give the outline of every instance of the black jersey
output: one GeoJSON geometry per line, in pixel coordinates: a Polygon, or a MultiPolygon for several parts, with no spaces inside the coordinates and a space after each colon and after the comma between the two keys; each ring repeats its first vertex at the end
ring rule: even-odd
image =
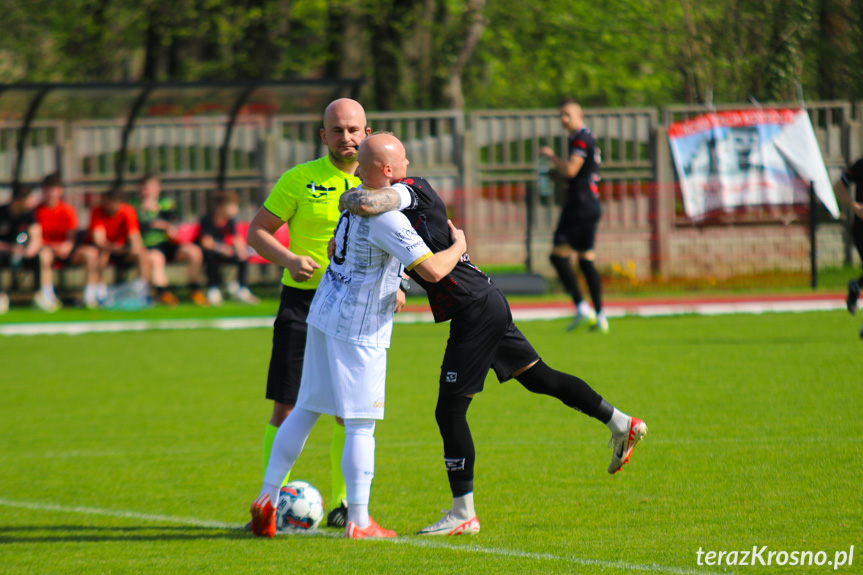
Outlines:
{"type": "Polygon", "coordinates": [[[566,201],[563,210],[572,214],[589,216],[599,208],[598,192],[599,170],[601,161],[600,152],[595,139],[589,129],[584,128],[571,134],[569,140],[569,156],[575,155],[584,159],[584,163],[577,174],[569,180],[566,201]]]}
{"type": "Polygon", "coordinates": [[[842,180],[849,192],[851,183],[854,183],[856,188],[854,198],[855,202],[863,203],[863,158],[861,158],[842,174],[842,180]]]}
{"type": "Polygon", "coordinates": [[[19,243],[25,243],[29,239],[28,235],[30,227],[37,222],[34,210],[29,210],[14,216],[11,209],[11,204],[0,206],[0,241],[12,244],[19,243]]]}
{"type": "MultiPolygon", "coordinates": [[[[852,183],[856,186],[853,198],[856,203],[863,203],[863,157],[856,162],[842,174],[842,180],[850,194],[850,187],[852,183]]],[[[854,224],[859,227],[863,222],[855,213],[854,224]]]]}
{"type": "Polygon", "coordinates": [[[234,218],[229,219],[220,226],[216,224],[213,213],[207,213],[200,221],[200,231],[198,237],[198,241],[203,236],[208,235],[218,244],[225,244],[227,239],[236,235],[236,222],[234,218]]]}
{"type": "MultiPolygon", "coordinates": [[[[415,269],[407,273],[426,290],[433,315],[436,322],[442,322],[450,319],[461,309],[473,301],[483,296],[496,287],[487,275],[470,262],[469,254],[465,253],[450,274],[436,283],[431,283],[421,278],[415,269]]],[[[411,194],[411,204],[402,211],[433,254],[446,249],[452,245],[447,219],[447,211],[444,203],[437,193],[427,181],[421,178],[405,178],[399,182],[407,187],[411,194]]]]}

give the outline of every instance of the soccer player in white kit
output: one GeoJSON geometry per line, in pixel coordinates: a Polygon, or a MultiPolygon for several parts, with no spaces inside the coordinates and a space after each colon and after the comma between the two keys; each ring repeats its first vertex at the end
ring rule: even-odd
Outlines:
{"type": "MultiPolygon", "coordinates": [[[[374,473],[375,420],[384,418],[386,351],[390,344],[393,315],[402,269],[414,270],[427,281],[436,282],[450,273],[466,250],[464,233],[448,222],[453,246],[434,255],[401,212],[393,211],[371,217],[359,217],[344,211],[335,229],[335,252],[312,301],[307,321],[309,325],[302,378],[296,406],[276,434],[262,489],[251,509],[253,534],[272,538],[275,534],[275,512],[282,480],[298,458],[313,426],[321,414],[336,415],[345,421],[346,438],[342,458],[342,471],[346,481],[348,500],[348,520],[345,532],[346,538],[395,537],[397,533],[380,527],[368,514],[371,484],[374,473]]],[[[403,144],[390,134],[375,134],[361,144],[358,155],[360,176],[366,186],[374,188],[395,178],[405,178],[408,162],[403,144]]],[[[406,193],[402,199],[406,207],[411,198],[406,193]]]]}

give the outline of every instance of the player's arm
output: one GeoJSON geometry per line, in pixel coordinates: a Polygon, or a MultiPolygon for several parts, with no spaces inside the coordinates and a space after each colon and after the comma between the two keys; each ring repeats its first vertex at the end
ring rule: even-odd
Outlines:
{"type": "Polygon", "coordinates": [[[578,174],[585,162],[585,158],[576,154],[571,154],[567,160],[562,159],[557,156],[552,148],[543,146],[540,150],[540,154],[550,160],[554,166],[553,170],[562,176],[568,179],[574,178],[578,174]]]}
{"type": "Polygon", "coordinates": [[[26,258],[35,257],[43,245],[42,229],[41,225],[37,223],[33,223],[28,228],[28,239],[24,254],[26,258]]]}
{"type": "Polygon", "coordinates": [[[248,257],[248,252],[246,238],[239,234],[235,234],[232,236],[233,240],[233,247],[237,258],[241,261],[245,261],[248,257]]]}
{"type": "Polygon", "coordinates": [[[106,228],[99,223],[91,226],[91,238],[92,244],[101,249],[105,250],[109,250],[111,246],[108,241],[107,236],[106,228]]]}
{"type": "Polygon", "coordinates": [[[426,259],[407,267],[408,271],[414,270],[425,280],[432,283],[436,283],[448,275],[455,267],[464,253],[467,251],[466,239],[463,231],[455,227],[450,220],[447,220],[453,244],[445,250],[439,252],[426,259]]]}
{"type": "Polygon", "coordinates": [[[863,219],[863,204],[854,201],[848,190],[848,179],[843,173],[843,177],[835,183],[833,190],[834,194],[838,201],[851,209],[859,218],[863,219]]]}
{"type": "Polygon", "coordinates": [[[388,187],[374,189],[363,187],[349,190],[340,196],[339,207],[340,211],[346,210],[355,215],[362,216],[373,216],[389,211],[397,210],[402,207],[403,197],[396,188],[388,187]]]}
{"type": "Polygon", "coordinates": [[[128,238],[129,244],[133,252],[134,251],[140,251],[144,249],[143,242],[140,232],[141,231],[136,230],[129,232],[128,238]]]}
{"type": "Polygon", "coordinates": [[[320,266],[311,256],[296,255],[275,238],[275,233],[285,222],[262,206],[251,220],[247,235],[248,244],[255,249],[257,253],[269,261],[288,269],[293,280],[299,282],[308,281],[320,266]]]}

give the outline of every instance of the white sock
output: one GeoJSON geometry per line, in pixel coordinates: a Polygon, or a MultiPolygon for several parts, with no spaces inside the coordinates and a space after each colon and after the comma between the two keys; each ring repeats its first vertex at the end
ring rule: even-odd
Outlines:
{"type": "Polygon", "coordinates": [[[320,414],[295,407],[279,428],[275,437],[261,492],[268,494],[274,507],[277,505],[279,491],[284,478],[293,466],[302,451],[305,443],[320,414]]]}
{"type": "Polygon", "coordinates": [[[473,492],[471,492],[459,497],[453,497],[453,502],[452,513],[455,517],[466,520],[471,518],[476,515],[474,507],[473,492]]]}
{"type": "Polygon", "coordinates": [[[97,287],[97,295],[99,299],[107,299],[108,295],[108,292],[107,285],[103,283],[99,283],[97,287]]]}
{"type": "Polygon", "coordinates": [[[86,284],[84,291],[84,298],[85,302],[92,302],[96,301],[97,297],[97,286],[94,284],[86,284]]]}
{"type": "Polygon", "coordinates": [[[41,292],[44,298],[48,301],[53,301],[57,299],[54,291],[52,286],[44,286],[41,288],[41,292]]]}
{"type": "Polygon", "coordinates": [[[354,503],[348,505],[348,521],[352,522],[360,528],[366,528],[370,525],[370,521],[368,508],[368,504],[360,504],[354,503]]]}
{"type": "Polygon", "coordinates": [[[592,314],[592,309],[588,303],[584,300],[579,303],[578,308],[578,313],[584,316],[588,316],[592,314]]]}
{"type": "Polygon", "coordinates": [[[615,408],[614,408],[612,417],[606,425],[611,431],[613,435],[619,435],[629,432],[631,417],[615,408]]]}
{"type": "Polygon", "coordinates": [[[348,519],[359,527],[364,528],[369,526],[369,517],[368,508],[371,486],[374,473],[375,440],[374,436],[375,420],[367,419],[345,419],[345,443],[342,456],[342,471],[345,479],[348,503],[348,519]]]}

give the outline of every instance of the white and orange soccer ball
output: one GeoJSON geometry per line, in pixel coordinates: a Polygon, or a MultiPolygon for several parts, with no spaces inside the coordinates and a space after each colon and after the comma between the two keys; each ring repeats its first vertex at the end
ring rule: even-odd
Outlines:
{"type": "Polygon", "coordinates": [[[314,529],[319,525],[324,516],[324,507],[321,494],[316,488],[304,481],[291,481],[281,488],[276,513],[276,528],[281,531],[314,529]]]}

